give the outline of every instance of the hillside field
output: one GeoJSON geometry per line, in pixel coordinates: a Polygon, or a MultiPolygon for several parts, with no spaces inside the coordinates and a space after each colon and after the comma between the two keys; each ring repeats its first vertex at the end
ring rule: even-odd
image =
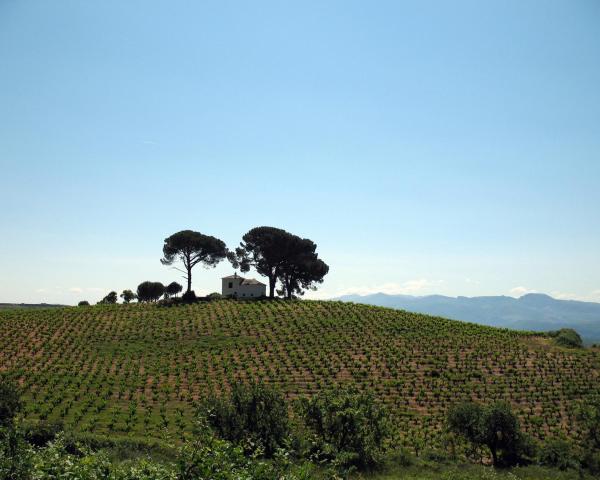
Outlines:
{"type": "Polygon", "coordinates": [[[600,370],[600,356],[598,350],[568,350],[553,346],[549,339],[539,334],[504,330],[366,305],[325,301],[274,301],[244,302],[226,300],[167,308],[145,304],[0,311],[0,369],[19,379],[24,388],[28,421],[43,420],[63,422],[67,430],[96,434],[154,439],[182,439],[191,428],[196,402],[205,395],[225,389],[233,383],[254,378],[276,386],[291,400],[335,384],[352,384],[369,391],[388,406],[398,427],[399,442],[439,442],[445,412],[452,403],[466,399],[485,401],[503,399],[511,402],[520,417],[525,430],[539,438],[563,432],[573,438],[578,436],[574,413],[577,404],[597,389],[600,370]]]}

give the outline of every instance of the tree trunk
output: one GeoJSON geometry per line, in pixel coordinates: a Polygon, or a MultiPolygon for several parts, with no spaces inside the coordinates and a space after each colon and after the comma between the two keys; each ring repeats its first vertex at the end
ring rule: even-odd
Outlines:
{"type": "Polygon", "coordinates": [[[274,298],[275,285],[276,279],[273,274],[272,276],[269,276],[269,296],[270,298],[274,298]]]}
{"type": "Polygon", "coordinates": [[[496,467],[498,464],[498,460],[497,455],[496,448],[492,447],[489,447],[491,452],[493,462],[493,466],[496,467]]]}
{"type": "Polygon", "coordinates": [[[188,268],[187,271],[187,292],[189,293],[191,290],[191,285],[192,277],[191,268],[188,268]]]}

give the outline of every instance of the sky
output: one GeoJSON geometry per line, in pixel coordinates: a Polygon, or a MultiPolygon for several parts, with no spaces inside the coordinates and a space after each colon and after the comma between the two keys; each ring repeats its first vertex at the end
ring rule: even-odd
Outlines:
{"type": "MultiPolygon", "coordinates": [[[[143,280],[184,283],[178,272],[160,263],[164,238],[186,228],[221,238],[232,249],[250,227],[273,225],[314,241],[331,270],[313,297],[326,298],[349,293],[385,293],[464,295],[519,295],[536,290],[562,298],[600,301],[600,4],[597,0],[309,1],[158,1],[0,0],[0,302],[42,302],[74,304],[81,300],[97,301],[111,290],[134,289],[143,280]]],[[[214,269],[195,268],[192,283],[197,294],[221,290],[219,278],[234,271],[225,261],[214,269]]]]}

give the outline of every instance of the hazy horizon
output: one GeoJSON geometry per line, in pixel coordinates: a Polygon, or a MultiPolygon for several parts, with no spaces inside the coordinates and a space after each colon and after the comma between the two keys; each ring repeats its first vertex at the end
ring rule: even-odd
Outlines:
{"type": "MultiPolygon", "coordinates": [[[[79,300],[97,301],[111,290],[135,289],[142,280],[183,283],[179,273],[159,263],[164,238],[186,228],[221,238],[233,249],[249,228],[268,224],[314,240],[331,271],[313,298],[328,298],[350,293],[442,294],[451,296],[520,295],[534,290],[557,297],[600,302],[600,28],[600,4],[594,1],[392,2],[304,2],[294,5],[277,2],[65,2],[9,1],[0,3],[0,186],[0,302],[76,304],[79,300]]],[[[220,278],[234,271],[225,261],[214,270],[194,269],[193,286],[199,295],[220,290],[220,278]]]]}

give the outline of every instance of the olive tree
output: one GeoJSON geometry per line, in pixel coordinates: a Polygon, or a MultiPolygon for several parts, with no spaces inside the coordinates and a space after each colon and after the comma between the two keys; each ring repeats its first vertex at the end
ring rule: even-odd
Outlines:
{"type": "Polygon", "coordinates": [[[533,445],[530,441],[520,430],[519,421],[509,405],[503,402],[496,402],[489,405],[481,405],[470,402],[466,402],[454,406],[448,411],[447,421],[449,430],[469,441],[474,446],[484,446],[489,449],[494,465],[513,465],[525,462],[533,455],[533,445]]]}

